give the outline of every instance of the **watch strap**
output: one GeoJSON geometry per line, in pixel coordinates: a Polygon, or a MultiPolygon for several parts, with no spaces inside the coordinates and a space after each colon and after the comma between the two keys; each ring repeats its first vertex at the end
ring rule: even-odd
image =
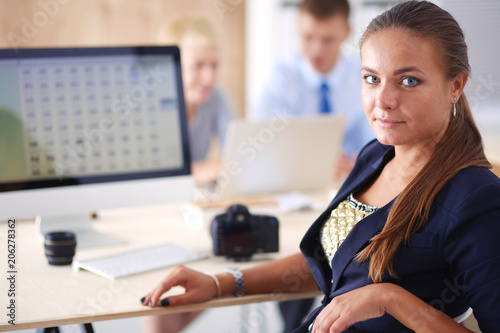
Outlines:
{"type": "Polygon", "coordinates": [[[228,268],[223,271],[226,273],[233,275],[235,282],[235,296],[239,297],[244,295],[245,291],[243,275],[240,269],[236,268],[228,268]]]}

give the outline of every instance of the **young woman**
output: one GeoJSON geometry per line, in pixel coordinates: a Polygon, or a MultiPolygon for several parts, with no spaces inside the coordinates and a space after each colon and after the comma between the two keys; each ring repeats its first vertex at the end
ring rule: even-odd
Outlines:
{"type": "MultiPolygon", "coordinates": [[[[362,76],[364,81],[362,89],[363,107],[377,139],[367,145],[359,155],[355,167],[329,207],[312,225],[301,242],[302,253],[274,262],[243,271],[245,293],[254,293],[321,289],[325,295],[322,303],[295,332],[470,332],[456,322],[472,308],[482,332],[496,332],[500,324],[500,180],[488,170],[490,166],[484,154],[481,139],[463,91],[470,71],[463,32],[450,14],[430,2],[410,1],[395,6],[372,21],[361,39],[362,76]],[[302,283],[298,285],[287,283],[282,274],[294,266],[302,283]]],[[[218,283],[211,277],[180,266],[147,295],[143,304],[160,305],[160,295],[175,285],[186,286],[186,294],[168,298],[170,306],[207,300],[218,295],[217,283],[220,287],[221,294],[241,293],[241,276],[228,274],[217,275],[218,283]]]]}
{"type": "Polygon", "coordinates": [[[169,45],[178,45],[181,51],[182,72],[189,133],[193,176],[198,185],[203,185],[214,182],[219,174],[220,156],[208,156],[211,139],[216,138],[220,146],[224,145],[226,131],[229,123],[235,116],[233,108],[225,93],[217,83],[220,59],[220,47],[218,38],[214,28],[208,20],[201,16],[182,16],[170,22],[159,31],[158,38],[160,44],[169,45]]]}

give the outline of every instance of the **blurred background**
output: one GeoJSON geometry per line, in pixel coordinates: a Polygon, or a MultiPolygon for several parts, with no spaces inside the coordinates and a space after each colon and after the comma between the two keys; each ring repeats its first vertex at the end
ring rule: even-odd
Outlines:
{"type": "MultiPolygon", "coordinates": [[[[179,15],[188,14],[201,14],[207,16],[216,26],[222,45],[222,55],[220,71],[220,84],[228,94],[240,116],[245,117],[249,112],[250,103],[275,61],[298,50],[296,19],[298,15],[296,1],[275,0],[108,0],[0,0],[0,48],[89,46],[152,45],[157,44],[157,33],[164,23],[179,15]]],[[[480,129],[486,135],[498,135],[500,131],[500,31],[500,0],[435,0],[434,2],[452,13],[465,31],[473,71],[466,92],[480,129]]],[[[235,327],[243,327],[241,320],[248,318],[255,319],[245,332],[280,332],[279,317],[273,305],[263,304],[206,311],[200,320],[185,332],[209,331],[216,326],[218,332],[235,332],[235,327]]],[[[345,52],[360,53],[357,44],[362,31],[373,17],[398,1],[351,0],[352,10],[351,22],[353,29],[352,35],[344,46],[345,52]]],[[[94,324],[97,332],[117,331],[124,332],[140,332],[141,328],[138,318],[94,324]]]]}
{"type": "MultiPolygon", "coordinates": [[[[125,45],[153,45],[157,43],[157,34],[162,25],[173,18],[185,14],[201,14],[209,18],[216,27],[222,41],[222,55],[220,71],[220,83],[227,92],[240,116],[246,116],[250,102],[276,60],[295,52],[299,48],[296,30],[297,0],[126,0],[0,0],[0,48],[35,47],[94,46],[125,45]]],[[[470,60],[473,72],[466,91],[473,110],[482,124],[499,123],[496,109],[500,102],[500,19],[500,0],[434,0],[434,2],[452,13],[464,29],[470,52],[470,60]]],[[[399,1],[351,0],[352,10],[351,23],[354,28],[350,38],[344,46],[345,51],[358,53],[358,40],[365,27],[374,16],[399,1]]]]}

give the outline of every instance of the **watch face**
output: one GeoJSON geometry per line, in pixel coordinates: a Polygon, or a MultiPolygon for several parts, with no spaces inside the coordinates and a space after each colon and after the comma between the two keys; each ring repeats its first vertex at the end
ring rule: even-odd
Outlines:
{"type": "Polygon", "coordinates": [[[225,223],[222,231],[223,235],[223,247],[222,251],[225,253],[251,253],[253,249],[253,244],[252,225],[245,223],[225,223]]]}

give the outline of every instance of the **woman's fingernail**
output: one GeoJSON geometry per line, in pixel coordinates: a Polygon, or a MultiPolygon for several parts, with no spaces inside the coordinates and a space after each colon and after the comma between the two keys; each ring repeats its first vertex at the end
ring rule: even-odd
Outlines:
{"type": "Polygon", "coordinates": [[[144,303],[144,302],[146,298],[144,295],[143,299],[142,297],[140,301],[142,302],[140,303],[144,303]]]}
{"type": "Polygon", "coordinates": [[[168,306],[170,305],[170,301],[167,297],[165,300],[164,298],[161,302],[161,306],[168,306]]]}
{"type": "Polygon", "coordinates": [[[151,299],[148,304],[148,306],[150,306],[151,307],[153,303],[152,303],[151,299]]]}

